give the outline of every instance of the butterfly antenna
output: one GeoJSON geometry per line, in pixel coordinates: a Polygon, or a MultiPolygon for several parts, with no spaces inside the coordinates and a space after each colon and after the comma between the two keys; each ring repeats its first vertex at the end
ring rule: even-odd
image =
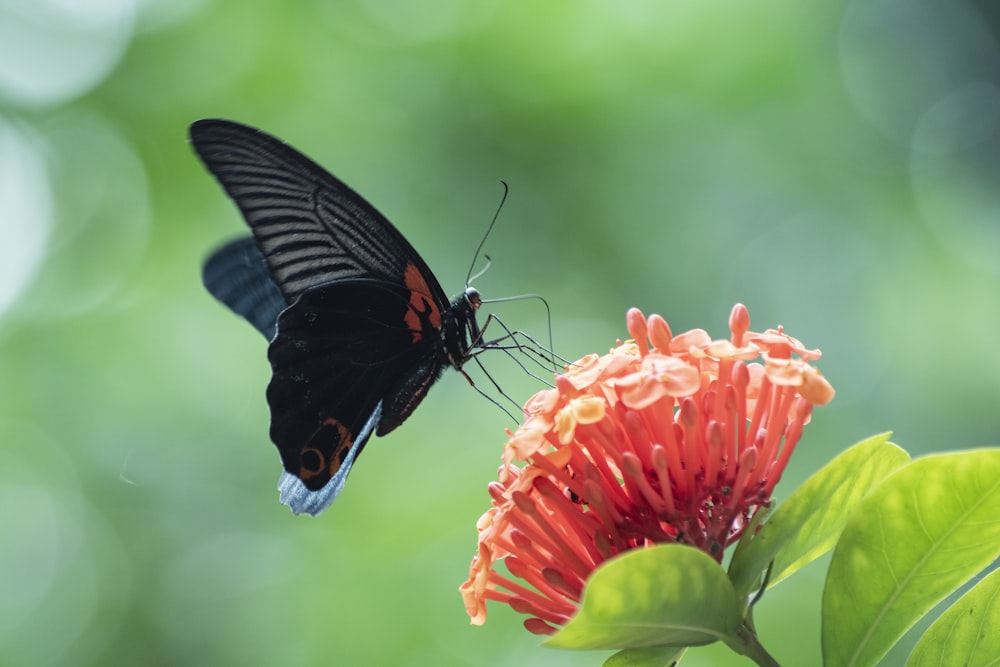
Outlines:
{"type": "Polygon", "coordinates": [[[478,272],[470,278],[467,279],[467,287],[488,271],[491,265],[491,259],[489,255],[483,254],[486,261],[486,264],[483,269],[478,272]]]}
{"type": "Polygon", "coordinates": [[[501,180],[503,188],[503,195],[494,215],[474,254],[467,276],[466,286],[468,287],[474,279],[482,275],[489,267],[489,259],[487,256],[487,266],[475,276],[472,276],[479,255],[482,250],[487,239],[498,219],[499,214],[504,204],[509,192],[509,186],[505,181],[501,180]]]}

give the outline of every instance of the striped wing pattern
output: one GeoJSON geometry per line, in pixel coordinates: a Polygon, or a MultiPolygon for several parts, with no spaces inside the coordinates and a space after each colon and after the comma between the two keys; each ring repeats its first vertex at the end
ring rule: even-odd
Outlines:
{"type": "Polygon", "coordinates": [[[439,303],[448,304],[446,295],[421,258],[397,229],[369,203],[352,189],[311,160],[279,140],[259,130],[227,120],[208,119],[195,122],[190,129],[191,140],[198,154],[242,212],[270,269],[270,274],[290,305],[307,289],[335,281],[361,277],[392,281],[404,274],[408,264],[414,264],[427,281],[432,297],[439,303]]]}

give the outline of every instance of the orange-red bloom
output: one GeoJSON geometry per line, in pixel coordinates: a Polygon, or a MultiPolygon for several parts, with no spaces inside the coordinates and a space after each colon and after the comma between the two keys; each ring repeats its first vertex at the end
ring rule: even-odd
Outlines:
{"type": "Polygon", "coordinates": [[[738,303],[730,317],[730,340],[713,340],[700,328],[673,337],[665,319],[630,309],[626,320],[631,339],[602,356],[590,355],[567,367],[566,373],[556,376],[555,388],[539,392],[525,404],[526,419],[506,443],[499,481],[488,486],[493,505],[478,521],[479,545],[467,581],[460,589],[473,624],[486,622],[486,600],[498,600],[531,617],[524,624],[535,633],[552,633],[576,612],[588,575],[604,561],[627,550],[664,542],[691,544],[721,561],[725,547],[738,539],[755,510],[766,505],[814,407],[832,400],[834,389],[808,362],[821,356],[779,329],[750,333],[748,309],[738,303]],[[528,462],[522,469],[512,464],[515,460],[528,462]],[[503,562],[507,575],[497,568],[503,562]]]}

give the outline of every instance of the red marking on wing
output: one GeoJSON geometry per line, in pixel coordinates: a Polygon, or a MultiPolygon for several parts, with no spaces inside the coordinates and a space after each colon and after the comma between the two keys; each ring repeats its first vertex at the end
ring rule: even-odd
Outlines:
{"type": "Polygon", "coordinates": [[[422,338],[424,328],[423,324],[424,318],[435,328],[440,329],[442,325],[441,313],[435,302],[434,298],[426,281],[418,268],[415,264],[409,263],[404,274],[405,285],[410,291],[410,298],[407,312],[404,319],[411,332],[414,344],[422,338]]]}
{"type": "Polygon", "coordinates": [[[349,429],[337,420],[332,418],[327,418],[303,447],[300,454],[300,468],[297,476],[304,481],[325,473],[329,478],[337,473],[353,445],[353,440],[349,429]]]}

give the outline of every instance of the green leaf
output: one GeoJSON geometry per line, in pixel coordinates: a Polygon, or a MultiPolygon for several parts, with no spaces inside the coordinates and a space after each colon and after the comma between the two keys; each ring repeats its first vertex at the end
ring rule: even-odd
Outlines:
{"type": "Polygon", "coordinates": [[[932,624],[914,649],[907,663],[907,667],[938,667],[949,664],[977,667],[1000,664],[1000,605],[1000,570],[995,570],[964,595],[932,624]]]}
{"type": "Polygon", "coordinates": [[[822,631],[825,666],[830,667],[874,665],[914,623],[951,592],[1000,556],[1000,450],[992,449],[933,456],[920,459],[893,474],[854,510],[833,554],[824,590],[822,631]]]}
{"type": "Polygon", "coordinates": [[[678,663],[683,654],[687,649],[683,647],[652,647],[644,648],[625,649],[614,654],[604,662],[602,667],[669,667],[678,663]]]}
{"type": "Polygon", "coordinates": [[[593,573],[586,586],[580,610],[563,629],[545,643],[550,647],[584,649],[610,649],[661,646],[681,647],[711,643],[722,637],[732,636],[741,622],[740,609],[730,581],[719,564],[706,554],[690,546],[669,544],[631,551],[605,563],[593,573]]]}
{"type": "Polygon", "coordinates": [[[887,440],[890,434],[886,433],[860,442],[839,455],[811,477],[787,498],[746,542],[742,541],[731,562],[729,571],[739,598],[744,599],[758,587],[761,575],[773,558],[775,563],[769,585],[777,583],[832,548],[853,508],[889,474],[909,461],[909,454],[887,440]]]}

